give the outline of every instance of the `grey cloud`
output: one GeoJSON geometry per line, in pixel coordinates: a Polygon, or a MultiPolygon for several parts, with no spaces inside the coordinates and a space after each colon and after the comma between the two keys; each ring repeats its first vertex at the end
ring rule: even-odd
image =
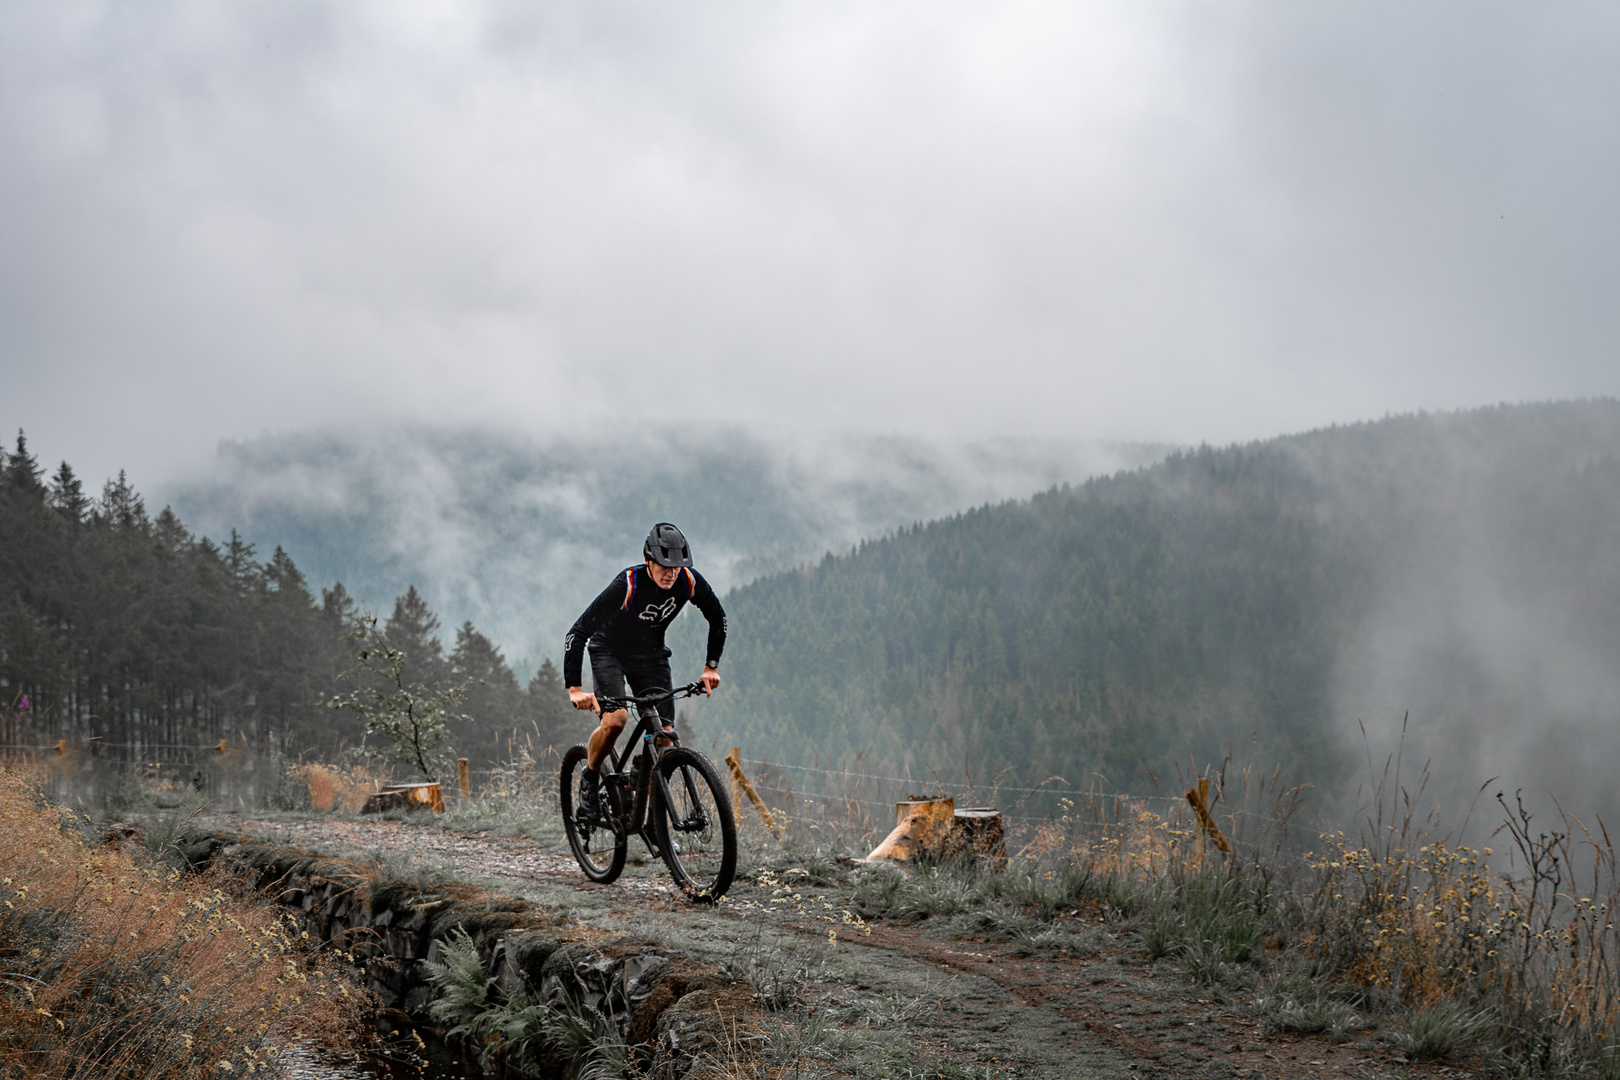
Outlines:
{"type": "Polygon", "coordinates": [[[676,10],[636,4],[104,4],[21,0],[0,16],[0,357],[9,386],[0,419],[91,471],[170,469],[226,436],[355,420],[490,421],[582,436],[648,405],[635,396],[662,387],[691,416],[930,434],[1044,434],[1221,441],[1421,406],[1613,392],[1616,287],[1620,18],[1611,5],[1199,5],[725,4],[676,10]]]}

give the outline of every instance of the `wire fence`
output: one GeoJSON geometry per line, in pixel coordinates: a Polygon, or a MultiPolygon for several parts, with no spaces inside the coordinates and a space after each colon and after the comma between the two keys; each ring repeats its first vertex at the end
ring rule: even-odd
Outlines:
{"type": "MultiPolygon", "coordinates": [[[[1099,783],[1080,788],[1057,776],[1032,784],[1004,770],[985,781],[966,776],[953,785],[932,774],[926,779],[860,770],[846,763],[829,767],[739,755],[741,767],[774,815],[803,832],[838,834],[852,847],[886,834],[896,821],[896,805],[916,797],[950,796],[958,808],[983,807],[997,810],[1012,835],[1058,826],[1097,837],[1124,834],[1150,816],[1170,829],[1196,830],[1198,816],[1185,796],[1118,790],[1099,783]]],[[[396,777],[386,768],[295,759],[225,739],[212,743],[41,743],[0,747],[0,761],[33,771],[51,797],[84,805],[173,804],[192,789],[238,811],[316,809],[358,810],[367,795],[396,777]]],[[[1232,792],[1218,782],[1210,788],[1210,807],[1231,846],[1263,856],[1291,843],[1288,808],[1279,806],[1283,792],[1248,789],[1232,792]]],[[[562,748],[514,743],[510,760],[467,768],[468,798],[552,800],[562,748]]],[[[440,779],[447,798],[459,798],[459,776],[453,773],[440,779]]],[[[736,805],[744,822],[751,818],[739,794],[736,805]]],[[[717,761],[726,753],[716,744],[708,749],[717,761]]]]}

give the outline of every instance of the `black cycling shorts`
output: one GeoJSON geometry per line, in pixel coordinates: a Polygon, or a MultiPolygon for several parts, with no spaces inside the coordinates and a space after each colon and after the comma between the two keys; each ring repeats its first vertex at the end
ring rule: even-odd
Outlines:
{"type": "MultiPolygon", "coordinates": [[[[589,650],[594,693],[625,697],[625,684],[627,679],[632,693],[638,696],[657,689],[669,690],[673,687],[668,651],[662,656],[639,657],[622,659],[593,645],[589,650]]],[[[674,726],[675,711],[673,699],[667,698],[656,706],[667,726],[674,726]]]]}

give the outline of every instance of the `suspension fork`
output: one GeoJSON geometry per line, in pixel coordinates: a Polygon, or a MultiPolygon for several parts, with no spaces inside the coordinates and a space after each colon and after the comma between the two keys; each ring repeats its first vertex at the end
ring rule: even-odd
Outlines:
{"type": "MultiPolygon", "coordinates": [[[[687,804],[698,817],[697,821],[686,819],[676,822],[671,815],[671,825],[681,831],[697,831],[708,823],[702,817],[704,804],[698,794],[691,770],[683,768],[680,773],[681,781],[685,788],[688,799],[687,804]]],[[[665,807],[672,813],[676,803],[671,797],[669,788],[661,770],[657,770],[657,777],[665,807]]]]}

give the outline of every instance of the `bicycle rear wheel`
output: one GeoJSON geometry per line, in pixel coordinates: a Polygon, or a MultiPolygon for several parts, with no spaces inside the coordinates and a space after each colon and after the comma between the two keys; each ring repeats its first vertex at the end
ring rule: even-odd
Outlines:
{"type": "MultiPolygon", "coordinates": [[[[560,806],[565,833],[573,853],[587,878],[598,883],[609,883],[615,880],[623,870],[627,856],[627,837],[616,834],[610,827],[579,819],[577,802],[579,777],[586,765],[587,749],[582,745],[574,745],[563,755],[559,781],[560,806]]],[[[600,797],[605,804],[609,796],[604,783],[600,797]]]]}
{"type": "Polygon", "coordinates": [[[670,801],[666,804],[661,793],[654,814],[656,837],[664,859],[676,883],[691,899],[712,903],[724,895],[732,883],[736,867],[737,843],[731,804],[715,767],[704,755],[688,748],[678,747],[663,752],[660,767],[670,801]]]}

